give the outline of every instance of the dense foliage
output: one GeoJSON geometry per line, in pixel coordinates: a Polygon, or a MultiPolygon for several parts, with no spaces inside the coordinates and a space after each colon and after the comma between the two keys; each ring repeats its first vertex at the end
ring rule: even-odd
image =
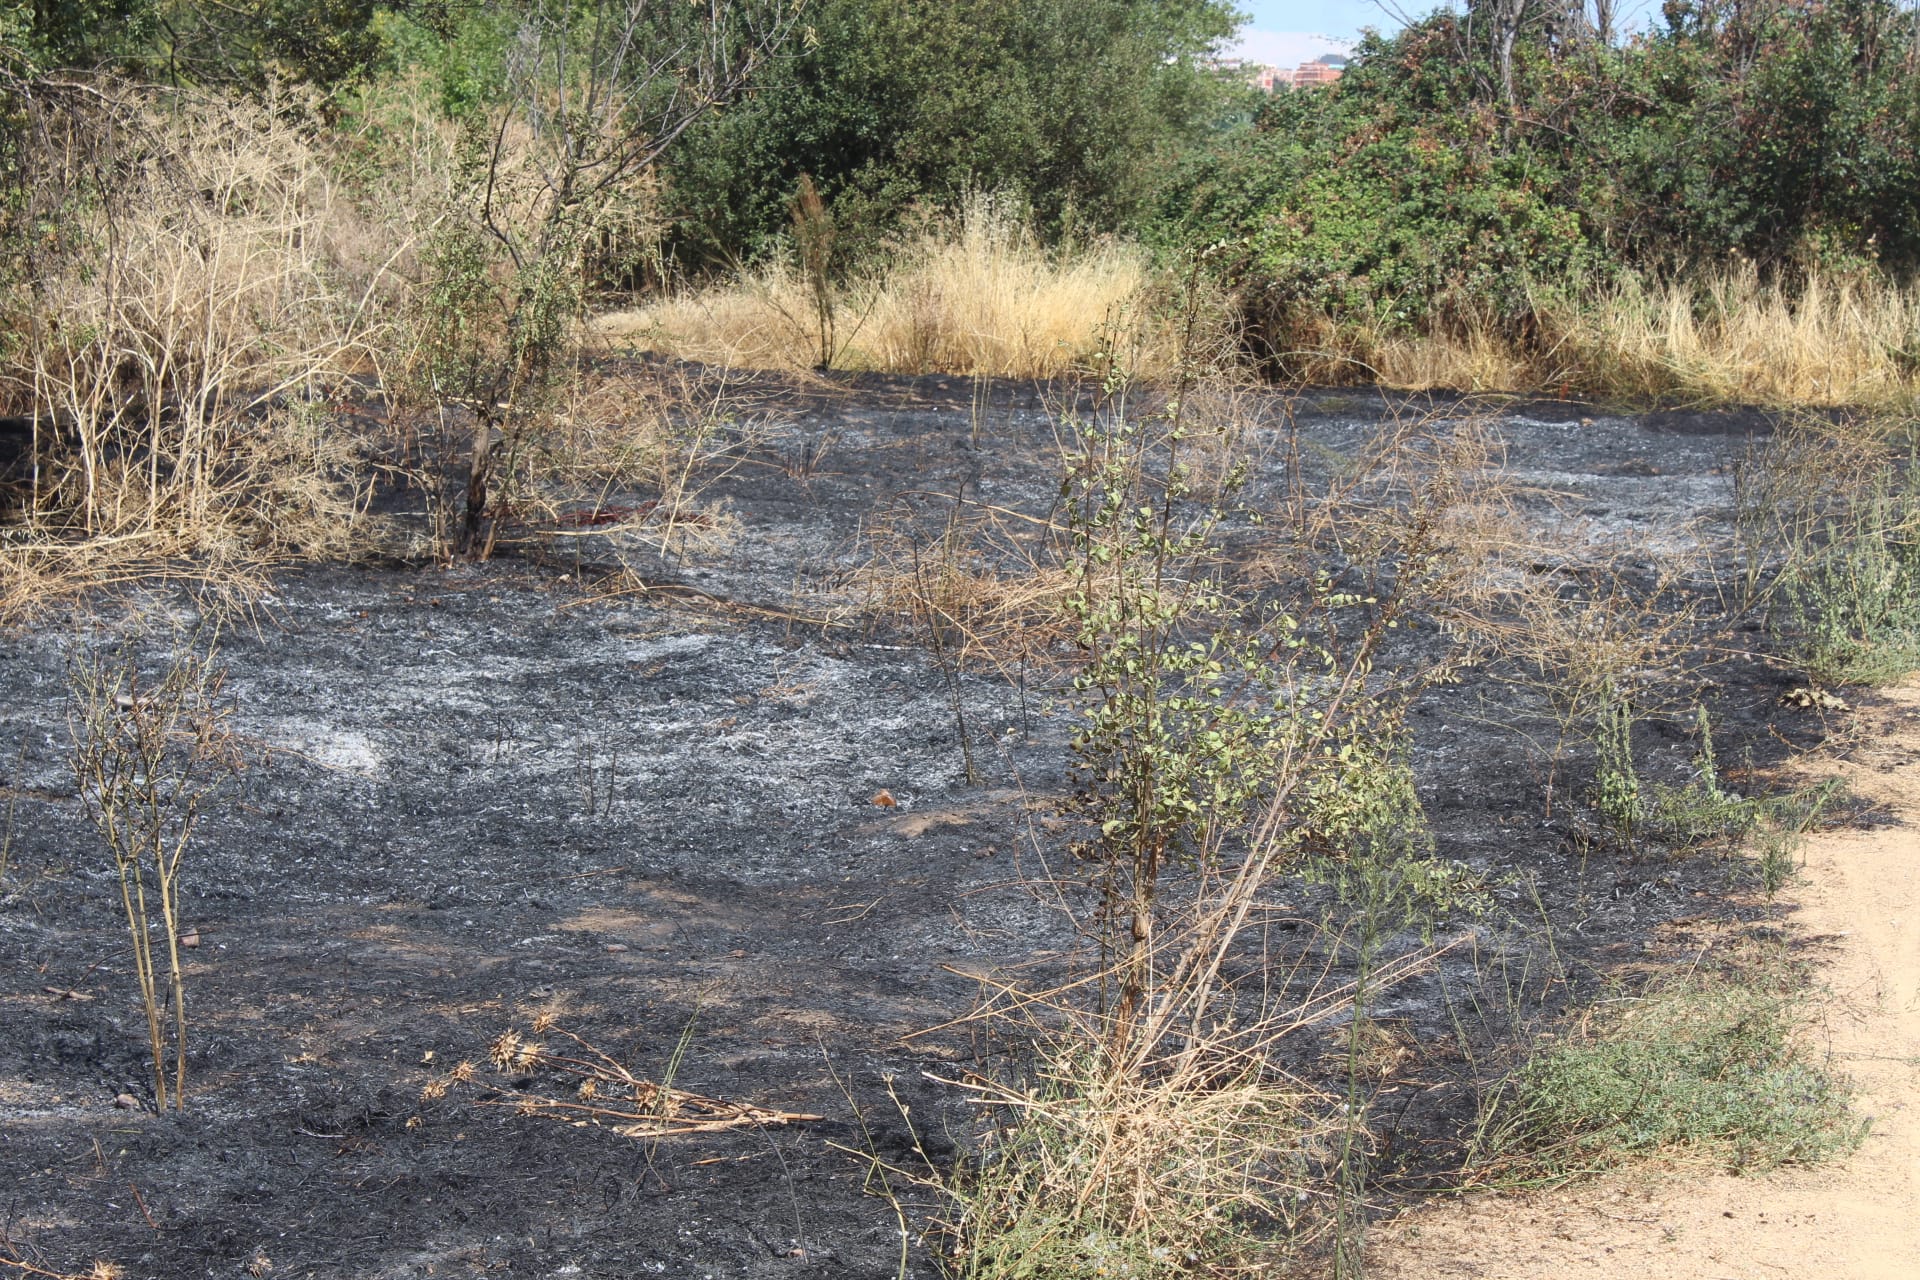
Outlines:
{"type": "MultiPolygon", "coordinates": [[[[1628,271],[1664,276],[1731,267],[1789,284],[1811,272],[1911,276],[1920,261],[1920,19],[1908,0],[1669,0],[1650,28],[1629,38],[1596,27],[1579,0],[1473,0],[1362,44],[1339,84],[1262,99],[1208,61],[1237,21],[1228,0],[808,0],[780,44],[698,113],[651,167],[645,223],[661,251],[643,257],[693,276],[787,252],[803,176],[832,220],[835,271],[856,266],[919,217],[985,191],[1028,213],[1036,232],[1056,243],[1103,231],[1138,236],[1173,254],[1203,245],[1274,350],[1333,337],[1488,331],[1523,346],[1550,338],[1550,317],[1628,271]]],[[[422,92],[443,119],[471,124],[524,93],[529,32],[581,30],[616,11],[663,51],[682,47],[674,23],[704,21],[709,7],[561,0],[235,0],[0,0],[0,92],[73,70],[105,69],[169,84],[241,90],[295,81],[329,94],[326,118],[370,136],[369,106],[422,92]]],[[[636,131],[653,100],[627,85],[636,131]]],[[[700,89],[656,76],[655,96],[700,89]]]]}
{"type": "Polygon", "coordinates": [[[1167,243],[1214,242],[1274,341],[1335,324],[1378,333],[1490,322],[1524,339],[1545,309],[1625,266],[1667,272],[1750,260],[1769,272],[1880,267],[1904,274],[1920,264],[1920,97],[1916,15],[1888,0],[1670,0],[1658,26],[1623,43],[1603,40],[1565,4],[1476,0],[1457,13],[1437,13],[1392,38],[1368,37],[1344,79],[1330,90],[1282,95],[1265,106],[1253,124],[1193,162],[1164,190],[1157,236],[1167,243]]]}
{"type": "Polygon", "coordinates": [[[381,53],[374,0],[225,0],[217,5],[179,0],[31,0],[0,7],[0,47],[17,71],[117,70],[172,84],[259,84],[273,77],[333,86],[368,67],[381,53]]]}
{"type": "Polygon", "coordinates": [[[1175,151],[1201,139],[1222,113],[1233,90],[1203,66],[1203,54],[1233,29],[1232,5],[1225,0],[820,0],[810,10],[803,40],[744,105],[706,120],[668,165],[680,246],[694,255],[754,256],[784,227],[800,174],[810,174],[845,230],[871,235],[892,226],[914,202],[947,203],[972,189],[1014,194],[1030,202],[1039,225],[1055,233],[1125,226],[1148,205],[1175,151]]]}

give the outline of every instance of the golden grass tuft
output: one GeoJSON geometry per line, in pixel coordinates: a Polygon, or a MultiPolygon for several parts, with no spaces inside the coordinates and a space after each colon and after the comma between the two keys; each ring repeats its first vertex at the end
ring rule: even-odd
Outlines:
{"type": "Polygon", "coordinates": [[[1750,264],[1692,280],[1656,281],[1632,275],[1582,308],[1568,327],[1562,347],[1585,381],[1628,396],[1777,405],[1837,405],[1889,407],[1912,400],[1920,388],[1920,288],[1871,276],[1843,277],[1812,273],[1794,289],[1763,280],[1750,264]]]}
{"type": "Polygon", "coordinates": [[[1920,287],[1877,276],[1811,273],[1792,285],[1764,279],[1750,263],[1725,270],[1664,279],[1634,273],[1569,303],[1542,305],[1536,339],[1523,345],[1502,334],[1492,320],[1470,321],[1423,335],[1385,335],[1330,323],[1291,335],[1285,359],[1290,372],[1311,382],[1375,381],[1402,389],[1604,395],[1632,400],[1801,407],[1843,406],[1885,410],[1909,408],[1920,391],[1920,287]]]}
{"type": "MultiPolygon", "coordinates": [[[[1092,365],[1109,346],[1116,330],[1146,355],[1141,372],[1150,374],[1171,369],[1173,335],[1152,314],[1153,274],[1144,250],[1107,240],[1073,252],[1045,250],[1000,202],[977,196],[951,219],[936,222],[903,244],[883,266],[836,289],[834,367],[851,370],[1049,378],[1092,365]]],[[[675,297],[645,309],[602,316],[592,326],[599,340],[732,367],[807,368],[818,365],[821,345],[815,300],[806,275],[781,261],[711,290],[675,297]]]]}

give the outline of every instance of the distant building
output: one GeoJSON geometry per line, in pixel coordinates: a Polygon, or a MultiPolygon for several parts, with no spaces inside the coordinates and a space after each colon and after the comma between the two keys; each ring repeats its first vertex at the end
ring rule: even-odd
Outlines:
{"type": "Polygon", "coordinates": [[[1291,73],[1291,87],[1300,88],[1317,85],[1332,84],[1341,78],[1349,60],[1344,55],[1328,54],[1300,66],[1291,73]]]}
{"type": "Polygon", "coordinates": [[[1271,94],[1278,88],[1290,87],[1292,74],[1290,70],[1278,68],[1237,58],[1227,57],[1212,59],[1209,65],[1217,72],[1240,79],[1263,92],[1271,94]]]}
{"type": "Polygon", "coordinates": [[[1328,54],[1295,68],[1280,68],[1233,58],[1216,59],[1211,64],[1216,71],[1241,77],[1261,92],[1269,94],[1300,87],[1330,84],[1340,79],[1349,60],[1343,55],[1328,54]]]}

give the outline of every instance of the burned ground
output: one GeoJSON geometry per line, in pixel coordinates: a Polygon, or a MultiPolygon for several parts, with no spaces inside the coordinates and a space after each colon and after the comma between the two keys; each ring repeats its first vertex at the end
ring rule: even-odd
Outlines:
{"type": "MultiPolygon", "coordinates": [[[[900,1224],[855,1151],[903,1164],[948,1158],[975,1130],[964,1095],[932,1078],[998,1066],[965,1030],[914,1036],[967,1012],[980,974],[1046,963],[1074,949],[1072,865],[1047,825],[1066,778],[1060,675],[1036,670],[1026,688],[974,671],[960,683],[982,781],[968,783],[946,683],[910,630],[821,617],[854,594],[875,526],[966,497],[1043,514],[1058,488],[1057,388],[880,378],[788,400],[708,494],[737,524],[727,548],[654,567],[661,591],[606,596],[588,542],[575,558],[442,569],[320,568],[288,573],[249,618],[226,625],[219,646],[249,765],[208,817],[188,857],[190,1108],[154,1116],[116,878],[82,815],[65,761],[68,655],[126,630],[105,610],[45,620],[0,649],[0,735],[10,854],[0,900],[0,1230],[21,1255],[65,1271],[104,1257],[138,1276],[232,1275],[267,1264],[285,1276],[892,1276],[901,1264],[900,1224]],[[825,1118],[716,1135],[642,1140],[486,1105],[501,1076],[427,1100],[422,1087],[544,1010],[634,1067],[697,1092],[825,1118]]],[[[1388,993],[1376,1013],[1410,1049],[1382,1085],[1382,1176],[1415,1187],[1448,1165],[1486,1068],[1457,1049],[1461,995],[1538,952],[1548,923],[1568,979],[1530,997],[1542,1018],[1619,966],[1656,961],[1697,923],[1755,914],[1741,860],[1637,853],[1579,840],[1580,751],[1551,765],[1535,696],[1471,667],[1415,708],[1416,766],[1438,853],[1473,870],[1486,903],[1433,928],[1463,944],[1388,993]]],[[[1734,466],[1767,420],[1755,414],[1618,416],[1575,405],[1480,406],[1332,392],[1261,399],[1260,429],[1319,459],[1351,453],[1389,414],[1486,415],[1538,528],[1662,552],[1724,535],[1734,466]]],[[[1711,707],[1724,759],[1768,764],[1820,734],[1819,716],[1779,705],[1792,673],[1758,654],[1762,636],[1733,624],[1677,681],[1711,707]]],[[[1286,884],[1265,944],[1275,953],[1313,947],[1331,903],[1311,885],[1286,884]]],[[[1683,777],[1698,747],[1686,720],[1654,718],[1639,744],[1650,777],[1683,777]]],[[[187,601],[147,598],[153,645],[196,620],[187,601]]],[[[1326,1038],[1303,1034],[1298,1069],[1311,1075],[1326,1038]]],[[[1524,1025],[1494,1018],[1478,1031],[1493,1040],[1524,1025]]],[[[933,1269],[916,1242],[909,1270],[933,1269]]]]}

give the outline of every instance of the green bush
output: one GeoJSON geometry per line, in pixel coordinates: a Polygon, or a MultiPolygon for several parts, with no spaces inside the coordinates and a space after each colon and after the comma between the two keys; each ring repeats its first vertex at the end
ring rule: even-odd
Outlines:
{"type": "Polygon", "coordinates": [[[1165,195],[1157,238],[1166,243],[1190,236],[1230,246],[1224,258],[1254,316],[1278,343],[1325,317],[1382,334],[1419,330],[1455,318],[1522,326],[1534,312],[1536,289],[1592,274],[1601,265],[1578,211],[1581,203],[1549,158],[1504,136],[1500,114],[1473,100],[1470,67],[1450,65],[1443,53],[1452,29],[1437,19],[1390,42],[1369,38],[1348,76],[1332,89],[1298,92],[1273,99],[1252,127],[1185,167],[1165,195]]]}
{"type": "Polygon", "coordinates": [[[1915,27],[1889,0],[1741,7],[1710,0],[1670,3],[1664,27],[1620,47],[1550,25],[1544,6],[1517,33],[1509,81],[1486,34],[1496,26],[1490,2],[1432,16],[1391,38],[1369,36],[1336,86],[1277,96],[1252,123],[1187,161],[1163,192],[1152,234],[1162,244],[1215,243],[1251,317],[1277,353],[1345,331],[1372,338],[1441,331],[1492,332],[1521,346],[1552,347],[1555,311],[1629,268],[1657,274],[1755,262],[1777,279],[1810,269],[1906,273],[1920,265],[1920,95],[1915,27]]]}
{"type": "Polygon", "coordinates": [[[1121,227],[1151,201],[1166,164],[1179,147],[1197,143],[1236,93],[1247,93],[1205,69],[1201,55],[1233,28],[1232,6],[1222,0],[1185,0],[1172,4],[1127,0],[822,0],[808,10],[802,41],[774,64],[753,97],[703,122],[669,155],[665,173],[676,213],[676,252],[690,264],[759,257],[780,242],[800,176],[810,175],[840,228],[840,255],[850,266],[894,230],[916,202],[950,203],[971,190],[1015,193],[1029,202],[1044,231],[1121,227]]]}

